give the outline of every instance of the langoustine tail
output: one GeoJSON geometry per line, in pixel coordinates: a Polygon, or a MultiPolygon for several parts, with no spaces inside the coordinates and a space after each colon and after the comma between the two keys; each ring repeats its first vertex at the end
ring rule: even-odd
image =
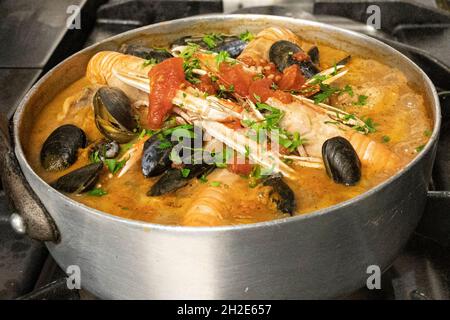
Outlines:
{"type": "Polygon", "coordinates": [[[230,205],[232,202],[229,196],[230,191],[225,188],[225,185],[231,186],[236,181],[240,178],[238,175],[231,173],[227,170],[217,170],[207,177],[209,181],[220,181],[221,186],[212,186],[209,184],[205,184],[204,186],[200,186],[201,190],[192,198],[194,199],[184,217],[182,224],[186,226],[214,226],[223,225],[225,222],[226,215],[231,210],[230,205]]]}
{"type": "Polygon", "coordinates": [[[385,170],[390,171],[395,169],[399,169],[402,165],[402,162],[399,156],[380,143],[377,142],[364,135],[357,132],[350,132],[347,136],[348,139],[357,153],[360,160],[363,164],[369,166],[372,170],[377,171],[385,170]]]}

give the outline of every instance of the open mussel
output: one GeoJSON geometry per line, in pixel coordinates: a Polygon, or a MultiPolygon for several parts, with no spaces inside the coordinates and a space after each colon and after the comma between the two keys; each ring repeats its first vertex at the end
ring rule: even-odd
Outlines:
{"type": "Polygon", "coordinates": [[[292,215],[295,213],[296,207],[296,201],[294,193],[290,187],[284,182],[281,174],[275,174],[270,176],[263,181],[263,185],[272,187],[272,191],[270,194],[272,201],[275,202],[279,211],[292,215]]]}
{"type": "Polygon", "coordinates": [[[337,183],[343,184],[349,186],[354,185],[361,179],[361,163],[356,152],[348,140],[342,137],[335,137],[325,141],[322,147],[322,155],[327,174],[337,183]]]}
{"type": "Polygon", "coordinates": [[[270,61],[274,63],[279,71],[282,72],[286,68],[294,64],[298,65],[301,71],[306,78],[310,78],[321,71],[319,69],[311,60],[311,57],[306,54],[299,46],[291,42],[285,40],[281,40],[274,43],[271,47],[269,51],[269,57],[270,61]]]}
{"type": "Polygon", "coordinates": [[[76,161],[79,148],[84,148],[86,145],[86,136],[83,130],[73,125],[68,124],[59,127],[53,131],[45,141],[41,149],[40,158],[42,166],[49,171],[59,171],[67,168],[76,161]]]}
{"type": "Polygon", "coordinates": [[[123,91],[117,88],[109,87],[100,87],[94,96],[93,102],[95,115],[95,123],[100,132],[106,137],[119,143],[126,143],[135,137],[138,125],[136,118],[133,114],[130,101],[123,91]]]}
{"type": "Polygon", "coordinates": [[[119,50],[119,52],[139,57],[148,60],[152,60],[156,63],[159,63],[174,56],[171,53],[164,49],[159,49],[151,48],[140,45],[124,44],[119,50]]]}
{"type": "Polygon", "coordinates": [[[91,155],[95,153],[97,157],[98,155],[99,160],[112,159],[117,157],[120,151],[120,146],[118,142],[103,139],[99,141],[98,141],[92,146],[91,151],[91,155]]]}
{"type": "Polygon", "coordinates": [[[50,185],[59,191],[70,193],[81,193],[89,190],[93,188],[96,184],[103,167],[103,163],[101,162],[90,164],[75,170],[59,178],[59,179],[50,185]]]}
{"type": "Polygon", "coordinates": [[[213,165],[203,163],[201,164],[190,164],[184,165],[183,169],[172,168],[164,172],[164,173],[156,183],[150,189],[147,194],[149,196],[160,196],[169,193],[173,192],[185,186],[194,178],[209,174],[216,167],[213,165]]]}
{"type": "Polygon", "coordinates": [[[170,158],[170,154],[172,150],[172,143],[165,139],[161,139],[158,135],[154,135],[145,142],[143,149],[143,154],[142,158],[141,163],[142,172],[145,177],[152,177],[157,176],[161,174],[168,169],[169,169],[172,162],[170,158]]]}
{"type": "Polygon", "coordinates": [[[318,65],[319,63],[319,50],[317,46],[314,46],[310,48],[307,53],[311,60],[315,65],[318,65]]]}

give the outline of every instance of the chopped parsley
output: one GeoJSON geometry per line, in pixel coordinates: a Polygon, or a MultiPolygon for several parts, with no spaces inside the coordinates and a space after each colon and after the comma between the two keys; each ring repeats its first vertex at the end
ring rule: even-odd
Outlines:
{"type": "Polygon", "coordinates": [[[198,179],[201,183],[205,183],[209,181],[208,180],[204,174],[199,178],[198,179]]]}
{"type": "Polygon", "coordinates": [[[87,193],[88,195],[93,196],[100,197],[106,195],[107,193],[104,189],[100,188],[95,188],[93,189],[87,193]]]}
{"type": "Polygon", "coordinates": [[[416,152],[418,153],[422,151],[424,149],[425,145],[424,143],[423,145],[421,145],[416,148],[415,149],[416,152]]]}
{"type": "Polygon", "coordinates": [[[430,130],[426,129],[424,132],[424,136],[429,137],[431,137],[432,133],[430,130]]]}
{"type": "Polygon", "coordinates": [[[357,131],[365,133],[373,133],[377,131],[376,126],[379,124],[372,122],[374,121],[370,118],[361,118],[361,119],[364,123],[364,125],[356,125],[352,128],[355,129],[357,131]]]}
{"type": "Polygon", "coordinates": [[[314,96],[314,103],[317,104],[322,103],[332,96],[334,94],[340,93],[342,90],[339,88],[331,86],[327,84],[320,83],[319,85],[320,85],[321,92],[320,92],[314,96]]]}
{"type": "Polygon", "coordinates": [[[207,45],[209,49],[213,49],[217,46],[217,42],[222,41],[222,35],[220,34],[210,33],[212,34],[206,34],[202,39],[203,42],[207,45]]]}
{"type": "Polygon", "coordinates": [[[93,152],[89,155],[89,159],[91,163],[97,163],[101,162],[101,159],[99,154],[99,150],[97,150],[93,152]]]}
{"type": "Polygon", "coordinates": [[[172,147],[172,143],[169,141],[165,139],[163,139],[162,141],[161,139],[159,146],[158,144],[158,149],[163,150],[168,149],[172,147]]]}
{"type": "Polygon", "coordinates": [[[105,159],[104,162],[106,165],[108,169],[112,174],[116,174],[121,168],[123,168],[127,161],[127,159],[126,159],[119,161],[115,159],[105,159]]]}
{"type": "Polygon", "coordinates": [[[382,142],[384,143],[388,143],[391,139],[389,136],[385,135],[382,137],[382,142]]]}
{"type": "Polygon", "coordinates": [[[226,51],[221,51],[216,55],[215,59],[218,66],[223,62],[230,58],[229,53],[226,51]]]}
{"type": "Polygon", "coordinates": [[[152,58],[145,60],[143,63],[142,67],[146,67],[150,65],[155,65],[157,64],[157,60],[155,58],[152,58]]]}
{"type": "Polygon", "coordinates": [[[297,132],[292,133],[280,127],[280,122],[284,115],[284,112],[265,103],[257,102],[256,105],[257,109],[264,112],[264,120],[262,121],[243,120],[242,123],[253,130],[257,139],[265,135],[258,134],[262,131],[266,131],[274,135],[276,140],[278,144],[289,150],[291,152],[304,143],[304,139],[301,139],[300,134],[297,132]]]}
{"type": "Polygon", "coordinates": [[[366,105],[368,97],[369,96],[363,95],[359,95],[358,98],[359,99],[355,102],[353,102],[353,105],[357,106],[361,106],[366,105]]]}
{"type": "Polygon", "coordinates": [[[216,187],[220,187],[222,183],[219,181],[212,181],[210,184],[211,186],[216,187]]]}
{"type": "Polygon", "coordinates": [[[181,170],[181,174],[183,178],[187,178],[189,175],[191,170],[187,168],[182,168],[181,170]]]}
{"type": "Polygon", "coordinates": [[[234,92],[234,86],[232,83],[228,88],[224,85],[220,84],[216,95],[217,97],[221,98],[225,97],[229,94],[234,92]]]}
{"type": "Polygon", "coordinates": [[[196,44],[192,43],[188,43],[188,44],[185,49],[181,52],[179,56],[184,59],[183,67],[185,75],[186,80],[194,84],[196,84],[200,82],[200,80],[197,75],[193,73],[194,68],[195,69],[199,69],[200,67],[200,63],[199,59],[195,57],[195,54],[200,47],[196,44]]]}
{"type": "Polygon", "coordinates": [[[255,36],[250,32],[248,30],[244,32],[239,35],[240,40],[247,42],[249,42],[254,39],[255,36]]]}

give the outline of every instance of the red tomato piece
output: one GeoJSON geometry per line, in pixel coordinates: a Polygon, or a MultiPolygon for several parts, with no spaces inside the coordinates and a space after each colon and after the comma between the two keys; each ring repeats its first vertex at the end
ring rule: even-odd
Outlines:
{"type": "Polygon", "coordinates": [[[293,64],[283,70],[283,74],[281,79],[278,83],[278,85],[279,89],[284,90],[300,90],[300,89],[303,85],[305,83],[305,79],[301,72],[300,68],[295,64],[293,64]]]}
{"type": "Polygon", "coordinates": [[[248,95],[248,90],[252,82],[252,75],[245,72],[242,65],[238,64],[232,65],[225,63],[221,63],[219,68],[220,74],[220,80],[222,80],[226,86],[233,85],[234,91],[239,95],[244,97],[248,95]]]}
{"type": "Polygon", "coordinates": [[[154,66],[149,72],[150,84],[149,106],[148,122],[151,129],[159,129],[161,126],[167,115],[173,108],[172,100],[176,94],[181,85],[186,83],[183,65],[183,58],[170,58],[154,66]]]}

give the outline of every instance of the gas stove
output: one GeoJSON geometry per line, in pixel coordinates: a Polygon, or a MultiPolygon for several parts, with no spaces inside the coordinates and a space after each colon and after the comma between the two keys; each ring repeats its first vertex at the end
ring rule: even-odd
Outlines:
{"type": "MultiPolygon", "coordinates": [[[[442,103],[443,123],[426,209],[419,225],[404,250],[382,277],[381,290],[369,290],[364,288],[346,297],[339,297],[346,299],[450,299],[450,152],[450,53],[450,2],[446,0],[413,2],[409,1],[384,1],[318,0],[284,1],[268,0],[248,1],[230,0],[127,0],[85,0],[37,1],[5,0],[0,5],[0,41],[7,49],[0,53],[0,118],[10,119],[21,97],[38,78],[64,58],[82,48],[116,34],[152,23],[195,15],[222,12],[233,13],[255,13],[287,16],[324,22],[372,36],[394,47],[412,59],[426,72],[438,89],[442,103]],[[370,11],[370,6],[377,6],[382,14],[379,26],[366,24],[370,11]],[[68,21],[74,23],[76,9],[80,12],[79,28],[67,29],[68,21]]],[[[15,233],[10,226],[11,211],[5,192],[0,192],[0,299],[96,299],[86,290],[68,290],[66,283],[66,276],[51,257],[43,244],[15,233]]]]}

